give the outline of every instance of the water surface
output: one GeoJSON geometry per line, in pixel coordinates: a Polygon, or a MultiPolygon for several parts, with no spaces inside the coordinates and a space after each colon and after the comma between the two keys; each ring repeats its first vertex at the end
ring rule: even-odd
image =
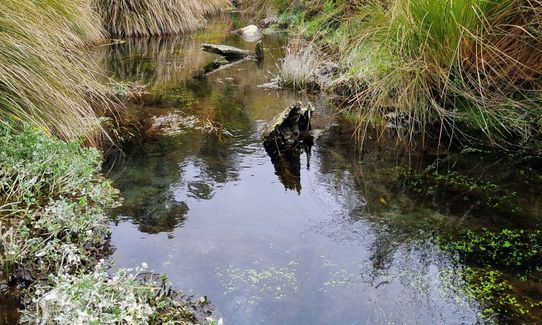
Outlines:
{"type": "MultiPolygon", "coordinates": [[[[463,282],[456,271],[462,268],[436,245],[435,236],[455,232],[466,227],[528,224],[536,228],[539,224],[540,199],[530,199],[528,218],[511,220],[499,214],[480,213],[457,201],[438,198],[431,202],[421,202],[407,193],[399,175],[404,168],[425,168],[436,156],[435,152],[411,151],[394,146],[393,141],[368,144],[362,151],[356,150],[352,138],[353,130],[349,122],[331,119],[335,107],[328,97],[258,88],[277,73],[276,60],[284,56],[285,37],[281,35],[264,36],[266,58],[263,64],[247,61],[202,78],[192,76],[217,57],[200,52],[200,43],[213,42],[253,49],[255,45],[227,32],[236,26],[227,19],[216,21],[205,31],[189,36],[168,39],[133,40],[110,48],[108,69],[117,79],[142,82],[163,98],[156,105],[132,106],[126,114],[135,123],[134,136],[124,145],[125,158],[116,164],[110,174],[125,199],[124,206],[117,210],[112,240],[116,250],[112,258],[116,267],[132,267],[146,261],[155,272],[165,272],[176,287],[188,294],[209,296],[227,324],[373,324],[390,323],[413,324],[471,324],[479,321],[480,305],[462,294],[463,282]],[[262,145],[261,132],[265,124],[290,104],[300,100],[311,100],[317,109],[314,125],[315,146],[286,166],[274,166],[262,145]],[[147,135],[149,117],[173,113],[196,116],[203,123],[208,120],[228,131],[230,135],[191,128],[176,136],[147,135]]],[[[478,154],[464,161],[455,161],[475,174],[482,168],[491,177],[516,177],[502,170],[488,172],[493,166],[478,154]]],[[[511,187],[523,187],[510,181],[511,187]]]]}

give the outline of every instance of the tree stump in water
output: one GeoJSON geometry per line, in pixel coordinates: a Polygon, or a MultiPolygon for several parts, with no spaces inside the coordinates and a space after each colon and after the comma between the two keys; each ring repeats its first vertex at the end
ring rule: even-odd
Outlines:
{"type": "Polygon", "coordinates": [[[311,119],[314,108],[310,103],[306,104],[299,102],[292,105],[286,109],[267,125],[263,133],[264,148],[272,160],[276,173],[286,189],[291,189],[300,192],[301,188],[300,176],[301,174],[301,165],[300,156],[302,152],[306,152],[307,156],[307,165],[309,164],[313,138],[310,133],[311,127],[311,119]]]}

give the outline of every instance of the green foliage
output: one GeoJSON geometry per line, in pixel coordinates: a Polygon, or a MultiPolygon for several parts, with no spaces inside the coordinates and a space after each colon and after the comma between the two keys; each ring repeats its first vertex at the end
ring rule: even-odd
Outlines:
{"type": "Polygon", "coordinates": [[[53,137],[45,130],[39,130],[26,125],[20,127],[21,131],[16,133],[9,125],[0,122],[0,212],[7,213],[28,209],[34,209],[46,203],[50,200],[60,198],[60,196],[71,198],[90,190],[94,185],[94,175],[99,171],[101,160],[101,155],[98,150],[90,148],[82,148],[80,142],[64,142],[53,137]]]}
{"type": "Polygon", "coordinates": [[[505,229],[496,233],[485,229],[480,233],[476,233],[470,230],[465,231],[460,237],[460,239],[447,245],[448,249],[458,252],[462,258],[480,265],[488,265],[494,267],[509,267],[523,269],[535,269],[542,261],[542,231],[527,232],[522,230],[513,230],[505,229]]]}

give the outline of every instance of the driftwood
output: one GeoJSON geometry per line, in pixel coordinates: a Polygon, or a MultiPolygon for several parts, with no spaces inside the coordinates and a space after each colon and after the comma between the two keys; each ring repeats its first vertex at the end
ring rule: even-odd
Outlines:
{"type": "Polygon", "coordinates": [[[263,132],[263,136],[264,140],[270,140],[272,139],[279,140],[285,144],[293,144],[301,134],[303,132],[310,130],[310,122],[314,108],[311,103],[305,104],[298,102],[287,108],[277,116],[269,123],[266,126],[263,132]]]}
{"type": "Polygon", "coordinates": [[[245,50],[226,45],[210,44],[202,44],[202,50],[206,52],[220,55],[224,58],[214,61],[207,65],[200,71],[194,74],[194,78],[202,78],[208,76],[208,75],[221,70],[226,69],[236,64],[238,64],[247,60],[255,60],[259,62],[263,61],[264,57],[264,51],[262,43],[258,42],[254,51],[245,50]]]}
{"type": "Polygon", "coordinates": [[[226,45],[208,44],[202,44],[202,50],[206,52],[220,55],[224,57],[229,61],[239,60],[250,57],[255,57],[255,53],[253,51],[245,50],[230,46],[226,45]]]}

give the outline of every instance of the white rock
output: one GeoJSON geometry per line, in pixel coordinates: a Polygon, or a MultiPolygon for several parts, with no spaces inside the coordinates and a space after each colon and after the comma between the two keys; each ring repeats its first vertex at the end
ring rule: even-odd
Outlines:
{"type": "Polygon", "coordinates": [[[260,32],[258,27],[254,25],[250,25],[248,26],[234,31],[232,32],[241,35],[241,37],[247,41],[253,42],[258,41],[261,37],[262,36],[260,32]]]}

